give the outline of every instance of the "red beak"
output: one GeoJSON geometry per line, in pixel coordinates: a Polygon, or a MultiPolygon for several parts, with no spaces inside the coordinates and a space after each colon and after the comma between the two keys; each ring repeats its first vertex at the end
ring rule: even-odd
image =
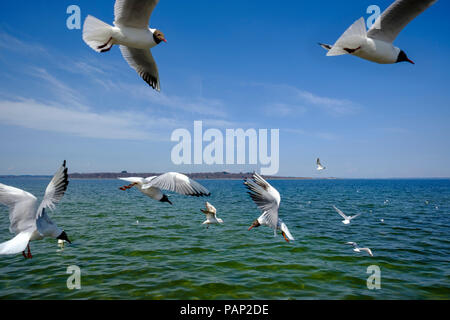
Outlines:
{"type": "Polygon", "coordinates": [[[165,39],[162,40],[166,43],[167,43],[167,40],[165,39]]]}
{"type": "Polygon", "coordinates": [[[253,225],[249,227],[248,230],[249,232],[252,228],[253,229],[254,226],[253,225]]]}
{"type": "Polygon", "coordinates": [[[408,59],[407,60],[408,62],[412,64],[415,64],[412,60],[408,59]]]}

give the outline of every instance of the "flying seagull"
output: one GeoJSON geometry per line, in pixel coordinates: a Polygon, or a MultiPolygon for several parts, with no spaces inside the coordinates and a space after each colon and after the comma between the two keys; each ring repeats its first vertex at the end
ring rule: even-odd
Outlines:
{"type": "Polygon", "coordinates": [[[223,222],[224,221],[216,216],[217,211],[215,207],[208,202],[205,203],[206,210],[201,209],[201,210],[205,215],[206,213],[206,218],[207,220],[202,223],[205,224],[209,227],[210,224],[222,224],[223,222]]]}
{"type": "Polygon", "coordinates": [[[358,253],[362,251],[364,251],[368,253],[369,255],[373,257],[373,253],[372,253],[371,249],[367,248],[362,248],[358,247],[357,243],[353,242],[348,242],[345,244],[352,245],[354,247],[353,251],[358,252],[358,253]]]}
{"type": "Polygon", "coordinates": [[[263,225],[268,226],[274,230],[275,237],[279,229],[287,242],[295,240],[289,231],[285,223],[278,217],[278,213],[281,200],[279,192],[267,182],[262,177],[256,173],[254,173],[251,179],[247,179],[243,182],[249,190],[249,194],[258,207],[262,211],[262,215],[252,223],[248,230],[263,225]]]}
{"type": "Polygon", "coordinates": [[[41,240],[47,237],[66,241],[71,243],[65,231],[58,227],[50,218],[47,214],[46,209],[53,211],[56,205],[62,198],[67,188],[69,182],[66,164],[66,160],[56,173],[46,189],[44,197],[36,212],[37,199],[34,195],[19,189],[6,185],[0,184],[0,203],[9,207],[10,231],[16,235],[13,239],[0,244],[0,255],[10,255],[22,252],[25,258],[32,258],[29,242],[35,240],[41,240]],[[24,253],[26,248],[28,249],[27,254],[24,253]]]}
{"type": "Polygon", "coordinates": [[[321,164],[321,163],[319,158],[318,157],[316,162],[317,166],[317,170],[319,171],[324,170],[327,168],[325,167],[321,164]]]}
{"type": "Polygon", "coordinates": [[[150,49],[163,42],[167,42],[163,33],[156,29],[149,28],[149,20],[151,15],[159,0],[116,0],[114,9],[115,13],[115,19],[113,27],[90,15],[86,18],[83,29],[83,40],[93,49],[98,52],[105,52],[110,51],[113,45],[120,45],[120,49],[124,58],[132,68],[134,68],[141,78],[154,89],[160,92],[160,82],[158,68],[150,49]]]}
{"type": "Polygon", "coordinates": [[[182,174],[174,172],[170,172],[162,175],[145,178],[138,177],[120,178],[120,180],[131,182],[131,184],[120,188],[120,190],[125,191],[134,187],[135,187],[144,194],[153,199],[162,202],[172,203],[164,193],[163,195],[162,189],[178,193],[184,195],[200,197],[205,196],[210,196],[210,193],[207,189],[197,182],[182,174]]]}
{"type": "Polygon", "coordinates": [[[341,222],[347,225],[348,224],[350,224],[351,220],[361,215],[359,214],[352,216],[348,216],[344,214],[341,210],[334,206],[332,207],[337,211],[339,215],[340,215],[345,219],[341,222]]]}
{"type": "Polygon", "coordinates": [[[327,56],[333,56],[349,54],[374,62],[381,64],[390,64],[402,62],[408,62],[414,65],[414,62],[409,59],[404,51],[393,45],[394,41],[405,26],[438,0],[397,0],[387,8],[370,29],[366,32],[366,26],[363,16],[345,31],[333,46],[319,43],[324,49],[328,50],[327,56]]]}

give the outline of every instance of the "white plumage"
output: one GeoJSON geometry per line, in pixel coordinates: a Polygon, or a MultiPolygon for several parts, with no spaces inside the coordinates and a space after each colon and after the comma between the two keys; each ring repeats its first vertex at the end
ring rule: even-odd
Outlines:
{"type": "Polygon", "coordinates": [[[162,175],[145,178],[136,177],[122,178],[119,179],[132,183],[130,185],[119,188],[124,191],[133,187],[135,187],[144,194],[157,201],[171,203],[161,190],[166,190],[178,193],[184,195],[200,197],[205,196],[210,196],[210,193],[207,189],[197,182],[183,174],[174,172],[170,172],[162,175]]]}
{"type": "Polygon", "coordinates": [[[223,222],[224,221],[216,216],[217,211],[215,207],[208,202],[205,203],[206,210],[201,209],[201,211],[206,215],[206,219],[208,219],[202,223],[205,224],[209,226],[211,224],[222,224],[223,222]]]}
{"type": "Polygon", "coordinates": [[[148,27],[150,17],[159,0],[116,0],[114,9],[115,13],[115,17],[114,26],[111,26],[92,16],[88,16],[85,21],[83,29],[83,40],[94,50],[98,52],[106,52],[110,50],[113,45],[119,45],[123,56],[130,66],[135,69],[139,76],[153,88],[160,92],[160,84],[158,68],[150,50],[161,42],[167,42],[162,32],[148,27]]]}
{"type": "Polygon", "coordinates": [[[321,162],[319,158],[318,157],[316,162],[317,166],[317,170],[320,171],[324,170],[327,168],[325,167],[321,164],[321,162]]]}
{"type": "Polygon", "coordinates": [[[357,217],[361,215],[359,214],[352,216],[348,216],[344,214],[341,210],[334,206],[333,207],[339,215],[343,217],[345,219],[341,222],[344,224],[350,224],[351,220],[352,220],[357,217]]]}
{"type": "Polygon", "coordinates": [[[371,249],[367,248],[361,248],[356,244],[358,243],[352,242],[348,242],[345,244],[352,245],[354,247],[353,251],[358,252],[358,253],[362,251],[364,251],[368,253],[369,255],[373,257],[373,253],[372,253],[371,249]]]}
{"type": "Polygon", "coordinates": [[[280,193],[258,174],[254,173],[251,179],[246,179],[244,183],[249,190],[249,194],[258,207],[262,211],[262,215],[258,219],[254,221],[252,225],[248,230],[263,225],[268,226],[274,230],[275,236],[277,230],[280,230],[284,238],[288,242],[291,240],[295,240],[289,231],[285,223],[279,218],[278,213],[281,200],[280,193]]]}
{"type": "Polygon", "coordinates": [[[16,254],[22,252],[26,258],[32,258],[29,246],[29,241],[38,240],[48,237],[69,241],[65,232],[54,223],[46,213],[46,209],[54,210],[55,206],[62,198],[69,184],[66,163],[65,161],[56,173],[47,187],[42,201],[36,211],[37,199],[34,195],[20,189],[0,184],[0,203],[9,206],[10,232],[16,234],[15,238],[0,244],[0,254],[16,254]],[[24,252],[28,246],[28,255],[24,252]]]}
{"type": "Polygon", "coordinates": [[[382,64],[391,64],[405,61],[414,64],[400,48],[394,46],[393,42],[406,25],[438,0],[396,0],[390,7],[386,9],[380,17],[376,21],[369,31],[366,30],[366,26],[364,18],[359,19],[345,31],[345,32],[336,42],[333,46],[324,44],[320,44],[324,49],[328,50],[327,56],[334,56],[338,55],[349,54],[374,62],[382,64]]]}

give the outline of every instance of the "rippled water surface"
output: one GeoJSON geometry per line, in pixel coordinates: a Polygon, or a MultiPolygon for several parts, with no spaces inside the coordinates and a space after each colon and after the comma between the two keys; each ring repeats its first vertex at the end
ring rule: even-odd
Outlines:
{"type": "MultiPolygon", "coordinates": [[[[200,181],[213,193],[209,200],[217,209],[225,224],[207,229],[203,226],[204,216],[200,211],[206,200],[169,194],[174,205],[156,202],[134,190],[123,192],[118,189],[122,182],[111,180],[72,180],[67,193],[52,216],[53,220],[67,232],[73,243],[60,251],[54,239],[31,242],[33,260],[26,260],[21,256],[0,256],[0,298],[5,299],[450,299],[450,180],[347,180],[271,181],[272,185],[280,191],[282,199],[280,213],[296,240],[289,244],[266,227],[246,231],[259,212],[247,194],[241,181],[200,181]],[[67,269],[71,264],[81,268],[81,290],[68,290],[66,283],[68,278],[67,269]],[[381,290],[367,289],[367,267],[377,265],[381,270],[381,290]],[[331,205],[336,205],[349,215],[363,213],[349,225],[344,225],[331,205]],[[373,249],[374,257],[353,252],[346,241],[353,241],[373,249]]],[[[15,178],[2,179],[1,183],[23,188],[41,198],[49,179],[15,178]]],[[[7,207],[0,206],[0,242],[10,239],[7,207]]]]}

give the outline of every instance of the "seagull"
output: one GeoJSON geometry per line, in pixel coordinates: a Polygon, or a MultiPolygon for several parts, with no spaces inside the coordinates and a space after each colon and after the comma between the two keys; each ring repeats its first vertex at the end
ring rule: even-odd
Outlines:
{"type": "Polygon", "coordinates": [[[325,167],[321,164],[321,163],[319,158],[318,157],[316,162],[317,164],[317,170],[319,171],[324,170],[327,168],[325,167]]]}
{"type": "Polygon", "coordinates": [[[370,29],[366,32],[366,26],[363,16],[351,26],[344,33],[333,46],[319,43],[324,49],[328,50],[327,56],[333,56],[349,54],[374,62],[381,64],[392,64],[402,62],[407,62],[414,64],[408,57],[404,51],[393,45],[394,41],[405,26],[438,0],[397,0],[387,8],[370,29]]]}
{"type": "Polygon", "coordinates": [[[0,184],[0,203],[9,207],[10,231],[16,235],[13,239],[0,244],[0,255],[10,255],[22,252],[24,258],[32,259],[29,242],[35,240],[41,240],[48,237],[66,241],[71,243],[65,231],[52,222],[47,214],[46,209],[53,211],[56,205],[62,198],[67,188],[69,181],[65,160],[63,164],[58,170],[49,184],[46,189],[44,197],[36,212],[37,199],[35,196],[25,191],[6,185],[0,184]],[[24,253],[27,247],[27,254],[24,253]]]}
{"type": "Polygon", "coordinates": [[[134,187],[135,187],[144,194],[155,200],[162,202],[166,202],[172,205],[172,203],[164,193],[160,190],[162,189],[178,193],[184,195],[200,197],[206,196],[210,196],[210,192],[204,187],[197,182],[182,174],[174,172],[170,172],[159,176],[154,176],[146,178],[136,177],[120,178],[120,180],[131,182],[131,184],[118,189],[125,191],[134,187]]]}
{"type": "Polygon", "coordinates": [[[208,225],[207,229],[208,228],[210,224],[222,224],[223,222],[223,220],[217,217],[216,214],[216,208],[208,202],[206,202],[205,207],[206,205],[206,210],[201,209],[201,210],[205,215],[206,213],[206,219],[208,219],[204,222],[202,223],[208,225]]]}
{"type": "Polygon", "coordinates": [[[348,224],[350,224],[351,220],[361,215],[359,214],[358,214],[354,216],[347,216],[339,209],[337,207],[333,206],[333,208],[337,211],[339,215],[340,215],[345,219],[341,222],[347,225],[348,224]]]}
{"type": "Polygon", "coordinates": [[[151,14],[160,0],[116,0],[114,9],[115,13],[114,27],[109,25],[94,17],[89,15],[86,19],[83,28],[83,40],[94,50],[102,53],[111,50],[113,45],[120,45],[120,49],[124,58],[132,68],[134,68],[141,78],[155,90],[160,91],[160,82],[158,68],[150,50],[162,42],[167,42],[163,33],[156,29],[152,29],[148,26],[151,14]]]}
{"type": "Polygon", "coordinates": [[[366,251],[369,255],[373,257],[373,253],[372,253],[371,249],[367,248],[362,248],[358,247],[357,243],[353,242],[348,242],[345,244],[352,245],[354,247],[353,251],[357,252],[366,251]]]}
{"type": "Polygon", "coordinates": [[[281,200],[279,192],[274,188],[259,175],[255,172],[252,177],[252,180],[248,178],[243,182],[250,191],[248,192],[255,203],[263,213],[259,218],[254,221],[252,225],[248,229],[249,231],[255,227],[258,227],[262,225],[268,226],[274,230],[275,237],[279,229],[287,242],[295,240],[289,231],[285,223],[278,217],[278,213],[281,200]]]}

